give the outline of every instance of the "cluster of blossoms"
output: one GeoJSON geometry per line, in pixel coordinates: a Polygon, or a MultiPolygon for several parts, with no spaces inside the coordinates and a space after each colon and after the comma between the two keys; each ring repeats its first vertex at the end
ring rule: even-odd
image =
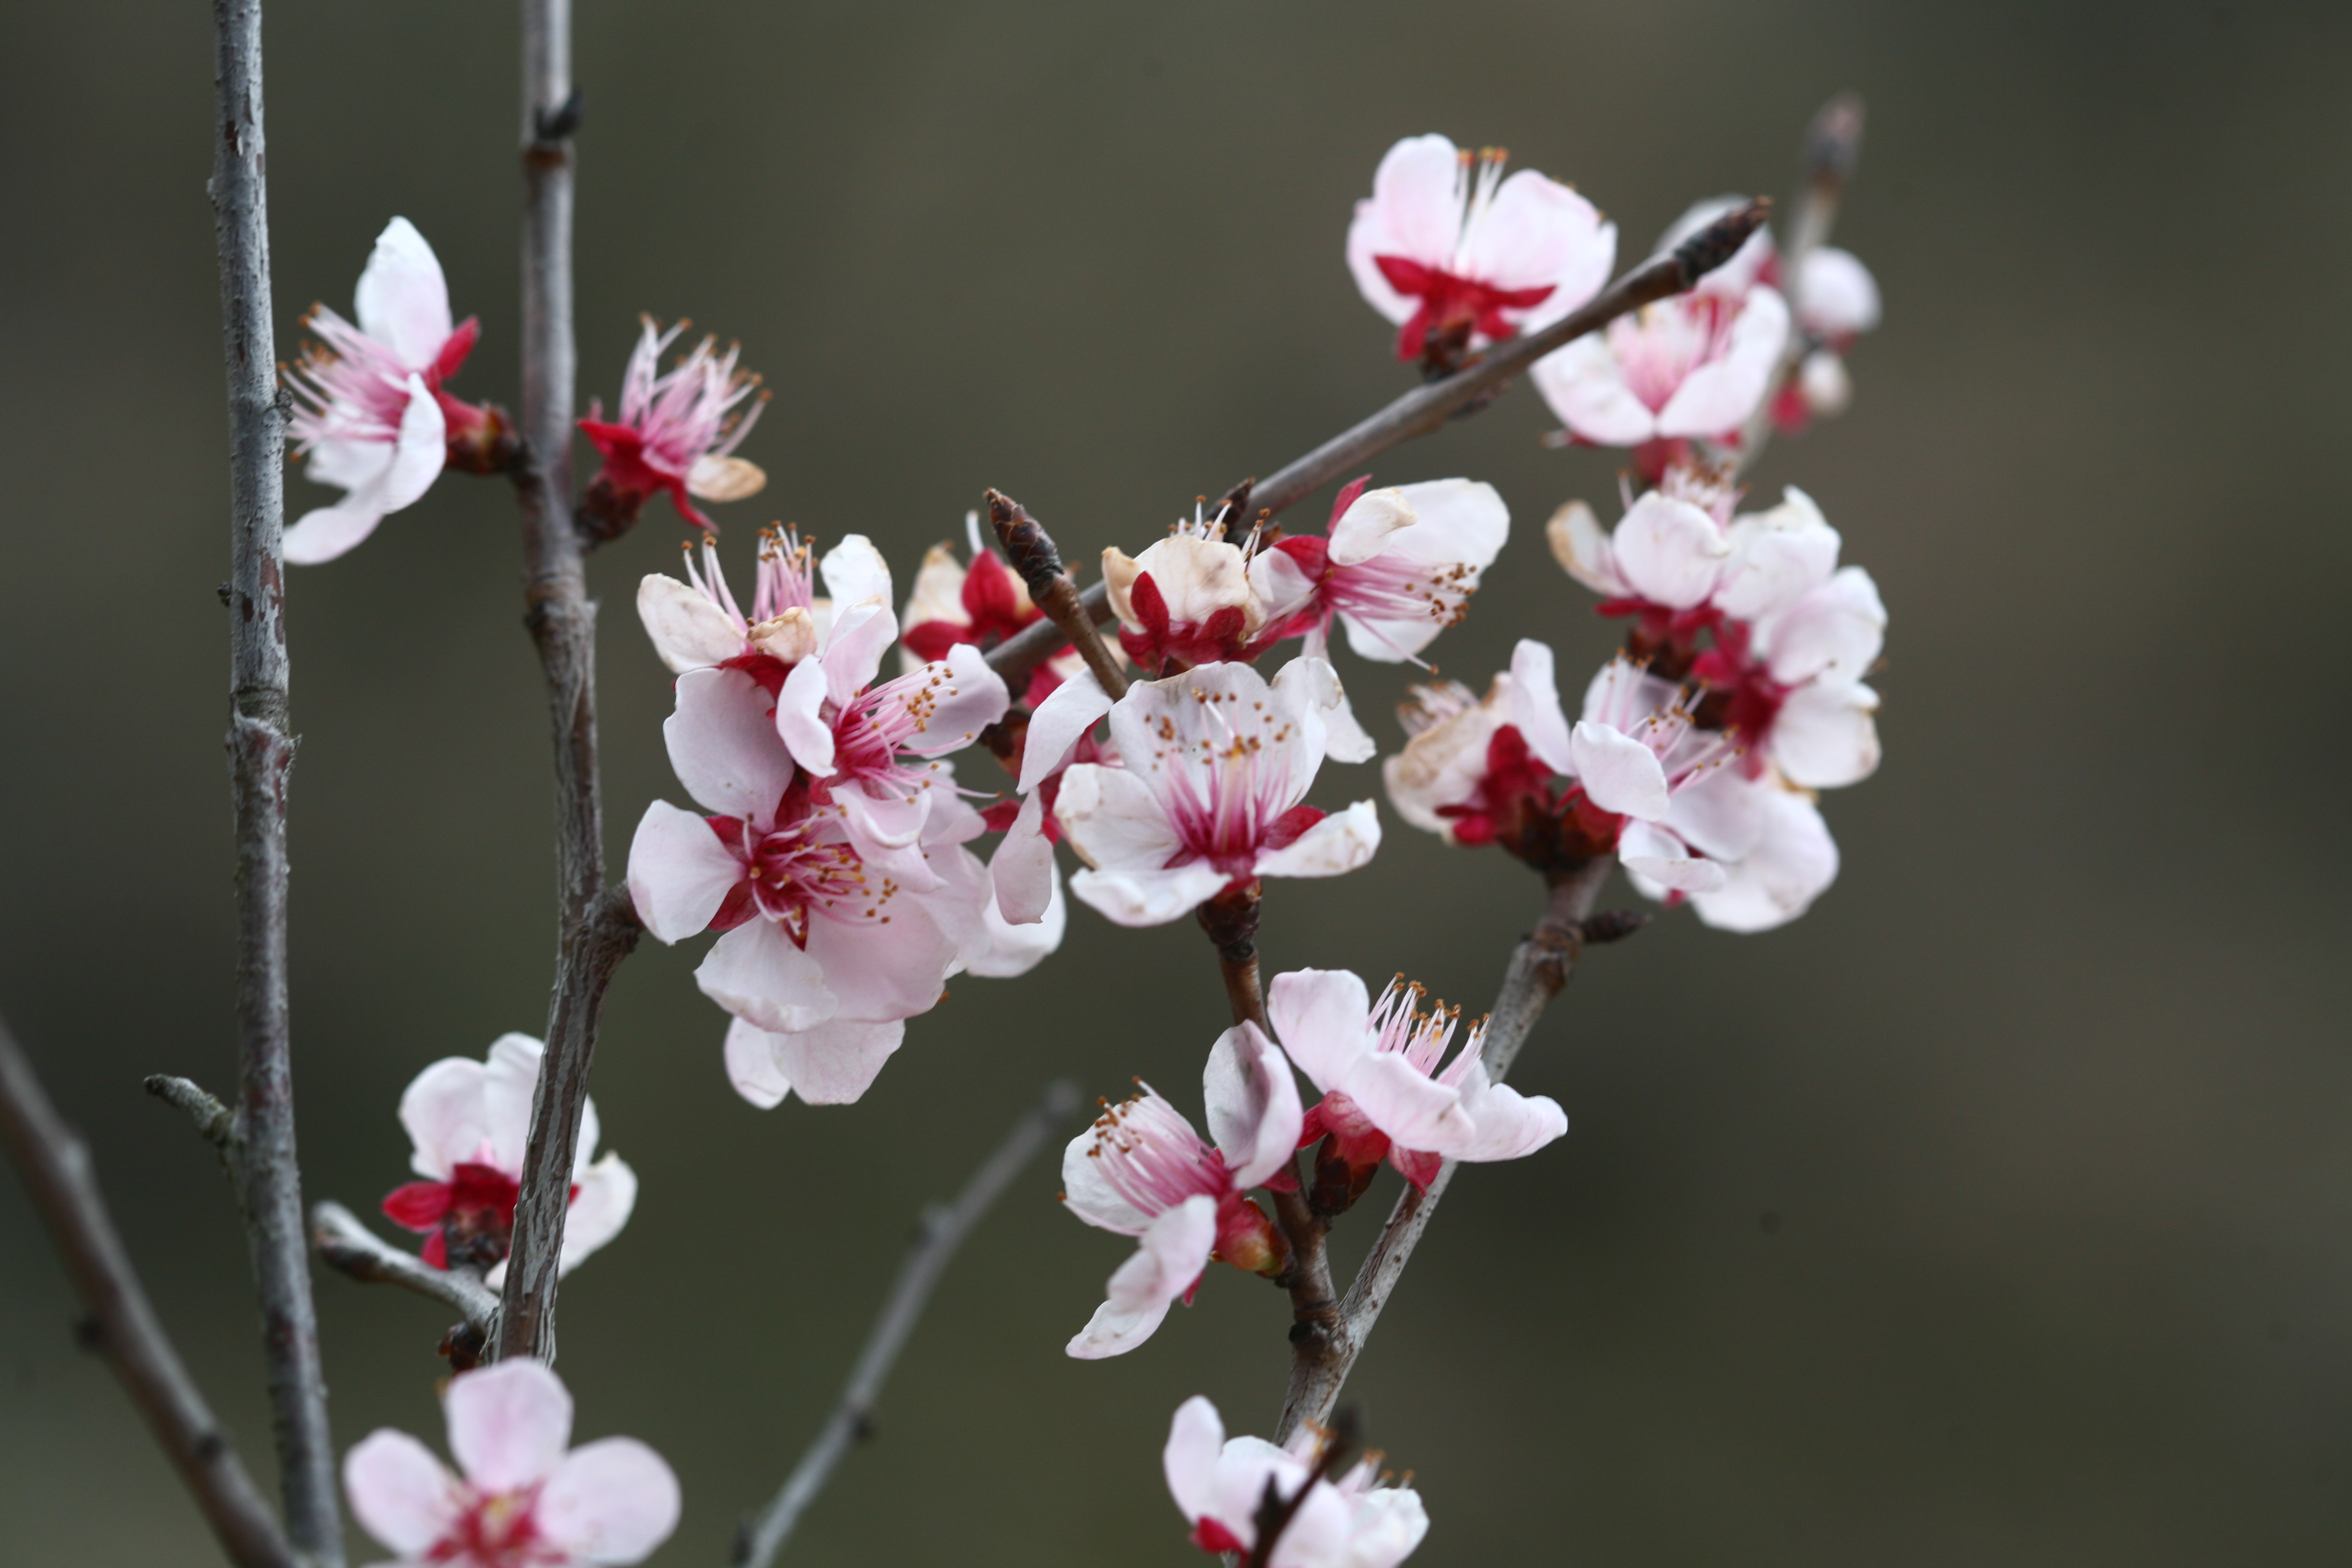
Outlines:
{"type": "MultiPolygon", "coordinates": [[[[635,829],[625,880],[638,922],[665,944],[713,933],[695,980],[729,1017],[721,1057],[733,1087],[756,1106],[857,1100],[954,974],[1017,977],[1057,950],[1067,921],[1057,844],[1077,858],[1066,890],[1118,926],[1158,926],[1194,913],[1225,951],[1255,933],[1266,879],[1338,877],[1367,864],[1382,841],[1376,803],[1308,805],[1321,766],[1375,758],[1332,660],[1334,623],[1357,659],[1418,667],[1508,542],[1510,513],[1493,486],[1464,478],[1341,488],[1320,533],[1287,533],[1240,489],[1140,551],[1100,557],[1117,649],[1062,647],[1008,687],[988,653],[1044,616],[1026,584],[967,520],[967,556],[933,547],[898,609],[889,565],[862,534],[819,551],[795,530],[761,530],[748,605],[730,587],[702,502],[749,498],[766,477],[735,451],[758,417],[757,380],[708,339],[661,371],[680,331],[645,321],[615,413],[579,422],[604,461],[579,512],[585,533],[614,537],[657,491],[702,532],[677,575],[645,576],[635,603],[676,693],[663,738],[691,809],[655,800],[635,829]],[[954,755],[980,744],[1011,791],[959,782],[954,755]]],[[[1483,697],[1455,682],[1420,684],[1401,710],[1408,739],[1381,766],[1388,800],[1405,822],[1462,846],[1499,845],[1550,879],[1613,858],[1638,889],[1727,931],[1759,931],[1801,915],[1837,874],[1817,794],[1865,779],[1880,760],[1871,687],[1886,619],[1874,584],[1806,493],[1744,513],[1737,466],[1764,432],[1839,411],[1851,395],[1843,357],[1879,313],[1874,283],[1851,255],[1815,247],[1790,269],[1763,229],[1700,283],[1538,359],[1531,378],[1577,444],[1630,450],[1622,516],[1612,528],[1571,501],[1546,530],[1555,559],[1628,634],[1569,713],[1549,645],[1523,639],[1483,697]]],[[[1565,1136],[1562,1107],[1494,1081],[1486,1030],[1399,975],[1379,994],[1345,969],[1279,973],[1258,1005],[1254,956],[1202,1077],[1207,1134],[1142,1081],[1066,1147],[1063,1202],[1079,1220],[1135,1242],[1066,1353],[1098,1360],[1140,1346],[1219,1262],[1283,1285],[1386,1165],[1425,1192],[1449,1163],[1522,1158],[1565,1136]]],[[[346,1481],[360,1520],[406,1562],[505,1565],[636,1563],[675,1528],[677,1486],[657,1457],[623,1438],[566,1453],[572,1405],[554,1374],[526,1362],[459,1376],[446,1394],[455,1476],[413,1438],[379,1432],[351,1453],[346,1481]]],[[[1391,147],[1347,235],[1346,260],[1366,300],[1397,328],[1396,354],[1434,374],[1566,316],[1601,289],[1615,259],[1616,228],[1566,184],[1427,135],[1391,147]]],[[[445,391],[474,342],[421,236],[395,219],[359,282],[356,326],[320,308],[310,320],[325,345],[292,374],[310,474],[348,492],[288,532],[288,559],[322,562],[349,549],[449,467],[494,472],[514,458],[506,416],[445,391]]],[[[1427,1532],[1419,1496],[1339,1457],[1310,1425],[1286,1446],[1225,1435],[1213,1405],[1195,1397],[1177,1411],[1163,1458],[1170,1488],[1203,1551],[1255,1553],[1269,1499],[1284,1506],[1275,1568],[1391,1568],[1427,1532]]],[[[417,1176],[383,1201],[433,1266],[504,1277],[541,1047],[509,1034],[486,1058],[429,1066],[401,1100],[417,1176]]],[[[613,1240],[635,1203],[635,1174],[598,1143],[594,1107],[584,1110],[561,1268],[613,1240]]],[[[1702,202],[1661,240],[1669,251],[1726,210],[1702,202]]]]}

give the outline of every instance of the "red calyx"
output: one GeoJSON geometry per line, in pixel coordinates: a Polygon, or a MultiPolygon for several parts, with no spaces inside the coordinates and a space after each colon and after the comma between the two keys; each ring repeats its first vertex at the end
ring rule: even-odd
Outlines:
{"type": "Polygon", "coordinates": [[[1525,310],[1543,302],[1554,291],[1552,284],[1517,289],[1502,289],[1398,256],[1381,255],[1373,258],[1391,288],[1419,301],[1417,310],[1399,330],[1396,351],[1399,361],[1411,362],[1422,357],[1426,341],[1432,331],[1465,325],[1488,339],[1498,342],[1515,335],[1517,326],[1502,315],[1505,310],[1525,310]]]}

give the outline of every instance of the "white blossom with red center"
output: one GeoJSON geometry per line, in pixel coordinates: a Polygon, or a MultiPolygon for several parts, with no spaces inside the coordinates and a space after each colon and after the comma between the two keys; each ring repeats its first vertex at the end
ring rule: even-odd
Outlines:
{"type": "MultiPolygon", "coordinates": [[[[701,541],[702,563],[698,568],[693,542],[684,545],[684,579],[651,573],[641,581],[636,602],[641,620],[659,657],[673,673],[728,664],[754,670],[779,687],[788,668],[814,652],[831,618],[831,603],[813,595],[814,550],[796,534],[772,527],[761,530],[752,607],[748,614],[739,605],[722,572],[715,542],[706,534],[701,541]]],[[[860,536],[851,535],[836,550],[871,546],[860,536]]]]}
{"type": "Polygon", "coordinates": [[[1093,1360],[1126,1352],[1152,1335],[1178,1298],[1189,1301],[1210,1261],[1219,1258],[1246,1271],[1272,1275],[1286,1257],[1286,1243],[1245,1192],[1286,1172],[1298,1140],[1302,1114],[1296,1082],[1280,1049],[1253,1024],[1243,1023],[1219,1037],[1203,1072],[1203,1093],[1213,1143],[1202,1140],[1181,1111],[1138,1079],[1139,1093],[1113,1107],[1069,1143],[1063,1158],[1064,1201],[1072,1213],[1089,1225],[1138,1239],[1138,1250],[1109,1279],[1104,1302],[1066,1349],[1071,1357],[1093,1360]]]}
{"type": "MultiPolygon", "coordinates": [[[[493,1043],[484,1061],[447,1058],[425,1068],[404,1091],[397,1114],[413,1144],[412,1168],[424,1180],[404,1184],[383,1199],[383,1213],[404,1227],[425,1236],[421,1256],[435,1268],[471,1267],[495,1289],[503,1284],[542,1044],[536,1037],[509,1033],[493,1043]]],[[[563,1274],[619,1235],[634,1209],[638,1178],[615,1152],[595,1157],[601,1129],[593,1100],[583,1101],[559,1269],[563,1274]]]]}
{"type": "Polygon", "coordinates": [[[1104,549],[1102,560],[1108,598],[1119,625],[1122,648],[1147,674],[1157,674],[1172,662],[1181,666],[1255,658],[1266,616],[1252,583],[1250,566],[1257,541],[1255,530],[1238,544],[1228,538],[1229,528],[1240,522],[1229,504],[1209,517],[1197,507],[1192,520],[1178,519],[1166,536],[1132,558],[1115,546],[1104,549]]]}
{"type": "Polygon", "coordinates": [[[1247,664],[1212,663],[1164,680],[1134,682],[1109,712],[1110,731],[1122,765],[1075,763],[1065,772],[1055,810],[1063,831],[1087,868],[1072,879],[1071,891],[1118,924],[1145,926],[1173,921],[1227,887],[1261,877],[1328,877],[1366,864],[1380,844],[1380,824],[1369,799],[1331,816],[1302,804],[1326,753],[1326,712],[1337,691],[1328,661],[1303,657],[1284,667],[1271,685],[1247,664]]]}
{"type": "Polygon", "coordinates": [[[1590,300],[1606,280],[1615,256],[1616,230],[1575,190],[1528,169],[1503,177],[1507,154],[1502,149],[1458,150],[1445,136],[1432,134],[1401,140],[1381,158],[1370,199],[1359,202],[1345,247],[1349,268],[1367,302],[1399,328],[1395,352],[1402,361],[1421,358],[1431,334],[1466,335],[1469,347],[1497,342],[1556,321],[1590,300]]]}
{"type": "Polygon", "coordinates": [[[322,344],[289,371],[287,384],[295,405],[288,433],[308,462],[309,478],[347,492],[340,503],[310,510],[285,531],[283,553],[289,564],[319,563],[337,558],[364,540],[386,516],[417,501],[444,469],[449,444],[487,415],[440,390],[468,355],[479,333],[476,319],[453,327],[446,280],[432,248],[408,220],[395,216],[379,237],[355,291],[356,325],[320,304],[304,321],[322,344]]]}
{"type": "MultiPolygon", "coordinates": [[[[1789,304],[1769,279],[1772,241],[1759,230],[1726,263],[1688,291],[1642,308],[1539,360],[1530,374],[1534,384],[1576,440],[1595,445],[1643,448],[1643,467],[1654,475],[1664,468],[1666,454],[1694,439],[1732,444],[1764,396],[1780,363],[1790,327],[1789,304]]],[[[1657,254],[1664,254],[1719,212],[1721,204],[1702,204],[1667,233],[1657,254]]]]}
{"type": "Polygon", "coordinates": [[[762,402],[756,398],[758,377],[738,370],[740,349],[732,345],[722,354],[708,336],[665,374],[658,368],[660,356],[688,324],[682,321],[663,332],[648,316],[628,362],[615,421],[605,421],[598,400],[579,426],[604,458],[604,468],[591,488],[607,487],[619,513],[633,521],[637,508],[655,492],[667,493],[682,519],[707,531],[715,525],[693,503],[695,498],[721,503],[748,498],[765,487],[766,476],[755,464],[731,455],[756,422],[762,402]]]}
{"type": "Polygon", "coordinates": [[[1339,490],[1326,535],[1286,535],[1257,552],[1249,563],[1250,579],[1276,636],[1308,637],[1307,653],[1320,656],[1335,616],[1357,656],[1386,663],[1413,662],[1441,631],[1461,620],[1471,595],[1507,539],[1510,516],[1497,491],[1486,483],[1455,478],[1368,491],[1362,478],[1339,490]]]}
{"type": "Polygon", "coordinates": [[[1746,770],[1756,777],[1770,765],[1801,788],[1832,788],[1857,783],[1874,771],[1881,754],[1874,720],[1878,695],[1862,680],[1883,649],[1887,614],[1866,570],[1837,565],[1842,542],[1811,499],[1791,486],[1779,507],[1728,521],[1728,495],[1711,511],[1677,493],[1678,466],[1659,488],[1635,501],[1612,533],[1602,530],[1581,502],[1563,508],[1548,529],[1555,554],[1572,576],[1604,595],[1601,613],[1635,618],[1634,645],[1706,685],[1707,722],[1734,735],[1747,751],[1746,770]]]}
{"type": "Polygon", "coordinates": [[[648,1447],[631,1437],[608,1437],[572,1449],[572,1400],[559,1377],[547,1367],[527,1357],[462,1373],[449,1383],[444,1402],[449,1448],[462,1473],[453,1473],[425,1445],[404,1432],[379,1428],[348,1452],[343,1468],[344,1487],[360,1526],[398,1557],[385,1568],[615,1568],[642,1562],[673,1534],[680,1515],[680,1489],[668,1465],[648,1447]]]}
{"type": "MultiPolygon", "coordinates": [[[[978,511],[973,510],[965,519],[970,564],[959,561],[947,542],[935,545],[925,554],[901,616],[901,659],[904,671],[910,673],[923,662],[945,659],[952,647],[968,643],[985,654],[1006,638],[1043,618],[1018,575],[982,542],[978,511]]],[[[1025,700],[1033,708],[1045,701],[1062,682],[1085,668],[1082,656],[1069,648],[1033,668],[1025,690],[1025,700]]]]}
{"type": "Polygon", "coordinates": [[[673,943],[707,928],[723,933],[697,972],[698,984],[728,1012],[768,1035],[793,1037],[790,1049],[770,1046],[779,1068],[805,1098],[856,1100],[903,1035],[903,1020],[934,1006],[948,975],[992,948],[982,912],[986,872],[961,845],[981,827],[970,809],[936,813],[915,855],[929,867],[923,888],[908,887],[863,859],[840,807],[815,802],[778,734],[771,695],[750,671],[716,668],[688,671],[677,679],[677,710],[664,726],[673,767],[705,816],[656,801],[649,806],[631,845],[627,885],[641,921],[657,939],[673,943]],[[828,1065],[817,1070],[801,1058],[823,1058],[828,1065]]]}
{"type": "Polygon", "coordinates": [[[1444,1059],[1460,1023],[1459,1008],[1423,1007],[1424,990],[1397,976],[1374,1004],[1363,982],[1350,972],[1307,969],[1278,974],[1267,990],[1268,1018],[1287,1056],[1325,1096],[1305,1114],[1300,1147],[1328,1137],[1331,1155],[1366,1179],[1384,1158],[1424,1191],[1444,1160],[1487,1162],[1523,1157],[1565,1134],[1569,1121],[1559,1104],[1548,1097],[1528,1097],[1489,1080],[1483,1060],[1484,1019],[1473,1025],[1462,1050],[1444,1059]]]}
{"type": "Polygon", "coordinates": [[[1202,1551],[1248,1555],[1257,1547],[1256,1516],[1270,1487],[1283,1500],[1298,1500],[1270,1556],[1271,1568],[1392,1568],[1411,1555],[1429,1531],[1426,1511],[1417,1493],[1407,1486],[1385,1484],[1370,1455],[1335,1479],[1316,1478],[1326,1436],[1311,1425],[1303,1426],[1285,1447],[1249,1435],[1228,1438],[1213,1404],[1196,1395],[1178,1407],[1163,1453],[1164,1474],[1175,1502],[1192,1527],[1192,1540],[1202,1551]]]}

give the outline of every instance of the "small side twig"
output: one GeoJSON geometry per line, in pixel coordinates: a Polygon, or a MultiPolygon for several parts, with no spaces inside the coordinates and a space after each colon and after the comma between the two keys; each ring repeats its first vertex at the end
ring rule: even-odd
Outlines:
{"type": "Polygon", "coordinates": [[[0,1131],[89,1314],[81,1330],[84,1342],[109,1361],[233,1563],[243,1568],[297,1568],[298,1561],[265,1500],[169,1340],[128,1258],[99,1189],[88,1147],[58,1114],[11,1033],[0,1023],[0,1131]]]}
{"type": "MultiPolygon", "coordinates": [[[[1277,513],[1341,474],[1359,469],[1371,458],[1411,438],[1433,433],[1464,409],[1481,404],[1535,361],[1643,306],[1684,291],[1729,258],[1769,215],[1770,203],[1760,199],[1719,218],[1670,254],[1651,258],[1618,279],[1586,304],[1540,331],[1500,344],[1454,374],[1416,387],[1360,423],[1255,483],[1246,504],[1252,515],[1277,513]]],[[[1053,654],[1066,638],[1059,626],[1041,622],[1009,637],[988,655],[992,667],[1011,682],[1053,654]]],[[[1080,595],[1081,608],[1097,622],[1109,615],[1107,587],[1099,580],[1080,595]]]]}
{"type": "Polygon", "coordinates": [[[1797,374],[1812,344],[1794,317],[1801,302],[1803,272],[1808,257],[1829,239],[1844,190],[1858,163],[1864,121],[1864,101],[1858,94],[1845,91],[1832,99],[1818,111],[1808,130],[1803,156],[1804,184],[1795,203],[1781,261],[1783,282],[1792,317],[1788,343],[1763,397],[1741,431],[1739,450],[1734,456],[1735,472],[1752,468],[1773,436],[1773,413],[1788,379],[1797,374]]]}
{"type": "Polygon", "coordinates": [[[869,1432],[871,1413],[881,1389],[948,1263],[990,1206],[1054,1131],[1076,1111],[1081,1100],[1076,1085],[1061,1079],[1048,1087],[1042,1102],[1024,1114],[1004,1141],[970,1177],[951,1205],[926,1209],[916,1237],[835,1407],[776,1496],[763,1510],[743,1521],[731,1560],[735,1568],[767,1568],[853,1445],[869,1432]]]}
{"type": "Polygon", "coordinates": [[[1022,577],[1032,600],[1047,619],[1076,648],[1106,694],[1115,701],[1127,691],[1127,678],[1097,631],[1049,535],[1022,505],[992,488],[984,493],[992,524],[1016,574],[1022,577]]]}
{"type": "MultiPolygon", "coordinates": [[[[1424,1191],[1408,1184],[1339,1306],[1329,1332],[1302,1336],[1295,1326],[1292,1380],[1275,1441],[1285,1442],[1302,1422],[1327,1422],[1337,1397],[1456,1171],[1458,1163],[1447,1160],[1424,1191]]],[[[1603,856],[1568,874],[1552,886],[1544,917],[1536,931],[1517,944],[1487,1024],[1483,1058],[1492,1080],[1501,1082],[1545,1007],[1564,985],[1586,942],[1583,928],[1614,861],[1603,856]]]]}
{"type": "Polygon", "coordinates": [[[187,1113],[201,1136],[213,1146],[234,1185],[238,1180],[241,1142],[232,1110],[191,1079],[159,1073],[143,1079],[143,1087],[152,1095],[187,1113]]]}
{"type": "Polygon", "coordinates": [[[493,1333],[499,1303],[499,1297],[470,1271],[438,1269],[382,1240],[344,1205],[328,1200],[311,1208],[311,1242],[320,1260],[350,1278],[362,1282],[393,1284],[458,1310],[468,1329],[487,1339],[493,1333]]]}

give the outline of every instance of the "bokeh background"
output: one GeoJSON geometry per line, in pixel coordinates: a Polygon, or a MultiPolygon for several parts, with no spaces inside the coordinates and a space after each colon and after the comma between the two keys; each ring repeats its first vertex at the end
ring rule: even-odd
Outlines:
{"type": "MultiPolygon", "coordinates": [[[[1807,920],[1749,939],[1666,921],[1594,955],[1530,1046],[1518,1081],[1560,1098],[1573,1126],[1541,1157],[1472,1173],[1381,1324],[1352,1391],[1428,1500],[1427,1563],[2336,1564],[2352,1552],[2352,1069],[2347,1069],[2343,464],[2351,11],[2315,4],[743,4],[583,1],[582,394],[613,397],[637,316],[688,315],[740,339],[775,401],[746,448],[773,482],[728,513],[730,551],[769,517],[872,534],[904,580],[985,484],[1034,508],[1076,557],[1149,540],[1197,494],[1270,468],[1387,400],[1405,375],[1342,266],[1341,240],[1381,151],[1401,134],[1505,143],[1616,217],[1642,248],[1689,200],[1728,191],[1786,192],[1808,117],[1853,87],[1872,110],[1839,237],[1875,269],[1888,321],[1853,358],[1853,412],[1776,446],[1758,487],[1801,482],[1892,607],[1885,763],[1828,803],[1847,868],[1807,920]]],[[[206,7],[9,1],[0,103],[8,613],[0,618],[0,1007],[94,1143],[107,1190],[177,1341],[259,1468],[269,1466],[242,1237],[209,1151],[138,1088],[156,1069],[233,1079],[223,611],[225,426],[210,224],[206,7]]],[[[946,1194],[1052,1075],[1102,1093],[1141,1073],[1185,1102],[1224,1017],[1205,944],[1187,927],[1125,932],[1079,910],[1063,954],[1018,982],[959,981],[861,1105],[757,1113],[730,1093],[693,952],[649,946],[623,969],[596,1069],[606,1141],[636,1164],[643,1201],[626,1235],[566,1286],[562,1364],[588,1435],[637,1435],[685,1481],[685,1525],[658,1562],[719,1562],[829,1405],[923,1201],[946,1194]]],[[[289,595],[300,766],[294,781],[294,1020],[311,1194],[363,1208],[404,1177],[400,1088],[427,1062],[542,1022],[552,942],[549,803],[539,677],[520,623],[513,505],[502,485],[456,477],[289,595]]],[[[1225,1270],[1144,1350],[1106,1365],[1065,1359],[1124,1245],[1059,1214],[1041,1162],[958,1259],[859,1452],[806,1521],[807,1564],[1193,1561],[1158,1474],[1170,1411],[1204,1391],[1251,1429],[1279,1404],[1284,1304],[1225,1270]]],[[[279,5],[268,30],[268,137],[280,347],[313,299],[345,308],[369,246],[391,215],[431,237],[484,344],[458,384],[511,403],[517,382],[516,28],[512,6],[395,0],[279,5]]],[[[100,1363],[14,1178],[0,1179],[0,1562],[204,1563],[211,1542],[100,1363]]],[[[1375,865],[1333,884],[1280,885],[1263,931],[1272,966],[1407,970],[1475,1010],[1538,905],[1531,880],[1498,856],[1458,853],[1395,826],[1375,865]]],[[[1546,450],[1526,391],[1378,465],[1396,481],[1462,473],[1490,479],[1517,531],[1469,619],[1436,653],[1475,682],[1538,634],[1597,661],[1612,629],[1551,565],[1538,537],[1557,502],[1603,501],[1614,456],[1546,450]]],[[[605,604],[603,689],[612,850],[650,798],[675,795],[658,732],[667,679],[634,623],[634,584],[673,563],[679,529],[660,503],[591,568],[605,604]]],[[[323,1276],[317,1286],[340,1436],[384,1424],[439,1441],[433,1347],[447,1314],[323,1276]]],[[[1387,742],[1397,672],[1345,670],[1387,742]]],[[[1378,792],[1370,769],[1325,776],[1326,804],[1378,792]]],[[[1352,1259],[1388,1200],[1385,1184],[1340,1235],[1352,1259]]]]}

